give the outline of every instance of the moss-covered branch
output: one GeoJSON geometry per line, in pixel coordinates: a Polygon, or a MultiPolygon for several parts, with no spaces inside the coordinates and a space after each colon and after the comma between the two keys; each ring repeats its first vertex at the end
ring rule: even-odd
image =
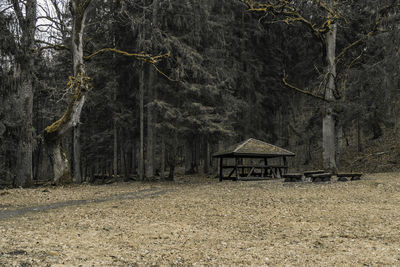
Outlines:
{"type": "Polygon", "coordinates": [[[323,39],[323,34],[329,31],[330,25],[340,18],[339,14],[333,10],[329,8],[323,3],[317,0],[312,1],[328,12],[328,15],[323,23],[319,26],[311,21],[302,16],[299,11],[295,8],[291,2],[284,0],[280,0],[275,3],[268,1],[268,3],[261,3],[251,0],[241,0],[249,7],[249,11],[269,13],[273,14],[275,16],[282,16],[285,18],[279,21],[285,22],[287,24],[292,24],[298,22],[300,22],[307,26],[316,37],[321,40],[323,39]]]}
{"type": "Polygon", "coordinates": [[[170,56],[170,53],[162,54],[157,56],[153,56],[149,54],[141,52],[137,53],[132,53],[124,51],[114,48],[103,48],[89,55],[84,57],[84,59],[88,60],[101,53],[108,52],[112,52],[124,55],[125,56],[134,57],[145,62],[150,62],[148,63],[154,64],[160,61],[161,59],[166,58],[170,56]]]}
{"type": "Polygon", "coordinates": [[[79,76],[75,77],[70,76],[67,85],[68,86],[67,90],[73,90],[67,109],[61,118],[45,128],[45,134],[52,134],[56,133],[65,125],[71,120],[74,106],[75,103],[81,99],[83,92],[87,91],[91,87],[90,82],[90,78],[81,74],[77,74],[79,76]]]}
{"type": "Polygon", "coordinates": [[[286,78],[288,77],[286,76],[284,76],[282,80],[285,86],[286,86],[296,91],[306,95],[311,96],[318,99],[326,102],[330,102],[329,100],[321,96],[314,94],[309,91],[302,89],[299,88],[287,82],[286,78]]]}

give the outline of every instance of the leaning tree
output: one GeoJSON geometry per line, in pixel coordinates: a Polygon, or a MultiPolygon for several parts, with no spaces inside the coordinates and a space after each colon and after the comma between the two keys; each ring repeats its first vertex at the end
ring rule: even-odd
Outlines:
{"type": "Polygon", "coordinates": [[[72,24],[71,45],[70,50],[72,55],[73,69],[73,76],[69,76],[68,89],[71,93],[67,108],[61,118],[45,128],[44,134],[47,151],[49,155],[53,171],[53,181],[57,183],[70,179],[69,163],[66,153],[63,149],[62,142],[62,137],[79,123],[81,116],[82,109],[87,98],[88,93],[91,88],[90,78],[87,76],[85,68],[85,61],[103,52],[112,52],[135,58],[154,65],[159,60],[164,57],[168,56],[168,54],[156,56],[152,56],[144,53],[130,53],[113,48],[104,48],[84,57],[84,33],[91,0],[70,0],[69,7],[72,18],[72,24]]]}

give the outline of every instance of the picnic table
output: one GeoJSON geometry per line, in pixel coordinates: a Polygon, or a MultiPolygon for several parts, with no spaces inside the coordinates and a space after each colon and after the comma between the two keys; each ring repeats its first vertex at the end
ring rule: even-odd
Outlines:
{"type": "Polygon", "coordinates": [[[288,167],[284,165],[268,165],[262,164],[258,165],[252,164],[242,164],[238,165],[226,165],[221,167],[224,169],[231,169],[227,177],[223,177],[223,179],[231,179],[235,180],[237,179],[246,180],[250,180],[266,178],[280,178],[287,172],[288,167]],[[233,176],[235,173],[237,177],[233,176]]]}
{"type": "MultiPolygon", "coordinates": [[[[322,182],[331,181],[332,176],[334,176],[333,174],[329,172],[325,172],[324,170],[314,170],[310,171],[305,171],[302,173],[286,173],[281,177],[285,178],[285,182],[295,182],[302,181],[303,175],[304,177],[305,178],[310,178],[312,182],[322,182]]],[[[337,173],[336,175],[339,181],[357,180],[361,180],[362,173],[337,173]]]]}

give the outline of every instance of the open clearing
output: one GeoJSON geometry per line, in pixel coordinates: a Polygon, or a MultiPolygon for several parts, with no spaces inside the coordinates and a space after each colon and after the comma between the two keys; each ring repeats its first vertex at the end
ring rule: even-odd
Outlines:
{"type": "Polygon", "coordinates": [[[139,265],[277,265],[296,266],[335,265],[339,266],[400,265],[400,173],[372,174],[364,176],[361,181],[322,183],[285,183],[281,180],[267,181],[237,182],[225,181],[220,183],[215,179],[203,177],[179,177],[175,183],[121,183],[99,186],[44,187],[32,189],[0,190],[0,266],[30,266],[85,265],[93,266],[116,265],[120,266],[139,265]]]}

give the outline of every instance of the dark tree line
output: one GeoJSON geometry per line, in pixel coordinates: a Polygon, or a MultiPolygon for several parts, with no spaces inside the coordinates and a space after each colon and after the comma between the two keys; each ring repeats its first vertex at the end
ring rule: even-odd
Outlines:
{"type": "Polygon", "coordinates": [[[136,0],[124,1],[70,0],[49,0],[45,2],[9,0],[0,2],[0,186],[28,186],[36,181],[50,180],[57,183],[72,180],[77,183],[93,180],[96,176],[117,175],[130,179],[134,175],[145,181],[159,177],[172,180],[176,171],[181,168],[186,173],[211,173],[216,167],[210,155],[228,144],[251,137],[258,138],[290,149],[298,153],[295,165],[314,163],[331,170],[340,167],[340,155],[349,143],[355,142],[359,152],[371,138],[379,138],[386,129],[396,129],[398,125],[399,2],[394,0],[377,1],[286,1],[216,0],[194,1],[136,0]]]}

